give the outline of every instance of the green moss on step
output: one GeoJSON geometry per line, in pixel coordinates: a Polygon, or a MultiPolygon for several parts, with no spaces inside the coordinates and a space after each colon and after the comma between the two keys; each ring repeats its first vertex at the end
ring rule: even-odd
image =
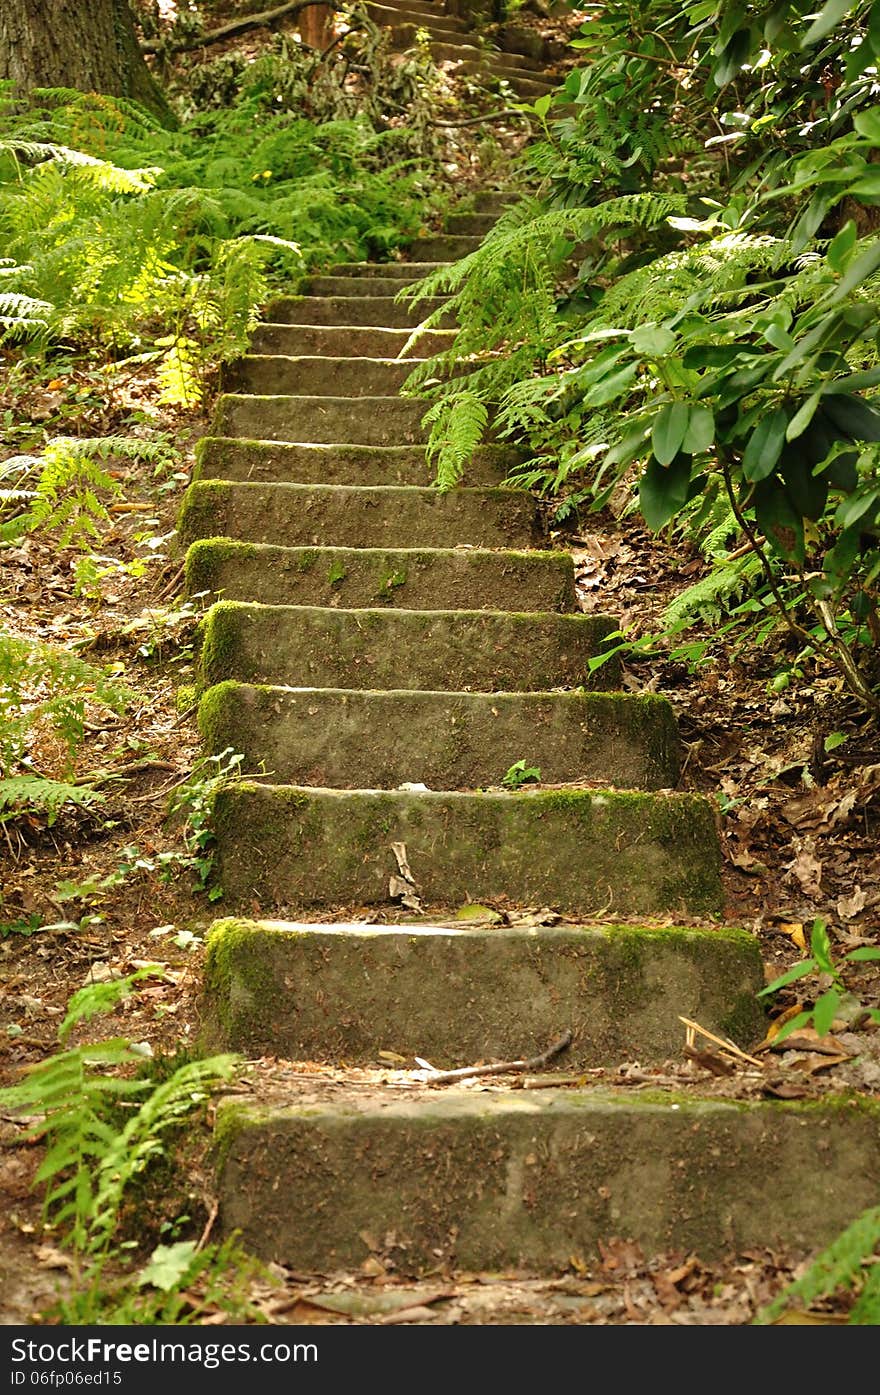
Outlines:
{"type": "Polygon", "coordinates": [[[229,487],[226,482],[214,480],[201,480],[191,484],[184,494],[178,518],[178,544],[186,547],[195,540],[225,536],[227,531],[226,525],[229,497],[229,487]]]}

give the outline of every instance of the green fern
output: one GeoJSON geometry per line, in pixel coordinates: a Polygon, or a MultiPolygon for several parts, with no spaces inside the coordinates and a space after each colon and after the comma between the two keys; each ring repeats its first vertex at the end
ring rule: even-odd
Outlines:
{"type": "Polygon", "coordinates": [[[423,419],[423,424],[431,427],[427,450],[428,459],[437,463],[436,481],[438,488],[444,492],[454,487],[461,478],[468,461],[482,439],[487,426],[488,412],[485,403],[471,393],[464,392],[436,403],[430,408],[423,419]]]}
{"type": "Polygon", "coordinates": [[[25,1131],[24,1138],[46,1140],[46,1153],[35,1175],[35,1185],[45,1184],[44,1214],[76,1253],[93,1257],[106,1255],[114,1238],[124,1191],[162,1148],[162,1134],[188,1116],[237,1065],[237,1057],[226,1055],[186,1064],[158,1086],[148,1079],[109,1073],[143,1062],[143,1051],[121,1037],[73,1047],[67,1045],[73,1027],[114,1009],[130,993],[135,982],[153,970],[143,970],[116,982],[87,986],[72,997],[59,1033],[59,1051],[30,1069],[21,1082],[0,1090],[0,1107],[41,1117],[25,1131]],[[134,1111],[120,1130],[118,1110],[123,1104],[134,1111]]]}
{"type": "Polygon", "coordinates": [[[65,743],[70,763],[82,743],[86,705],[90,703],[118,712],[123,711],[133,697],[130,692],[99,669],[60,647],[0,632],[0,778],[12,778],[12,771],[25,753],[31,732],[46,723],[65,743]]]}
{"type": "Polygon", "coordinates": [[[760,1326],[775,1322],[793,1302],[798,1301],[808,1306],[818,1299],[832,1296],[841,1289],[857,1291],[857,1296],[849,1317],[849,1323],[857,1325],[877,1325],[880,1321],[880,1265],[877,1261],[877,1252],[880,1245],[880,1206],[865,1211],[824,1250],[812,1260],[806,1272],[760,1312],[754,1321],[760,1326]]]}
{"type": "Polygon", "coordinates": [[[45,813],[50,827],[55,823],[62,808],[72,807],[88,809],[103,801],[104,797],[98,790],[88,787],[26,774],[0,779],[0,825],[11,816],[16,816],[24,810],[30,810],[45,813]]]}
{"type": "Polygon", "coordinates": [[[115,457],[162,464],[168,457],[168,447],[162,443],[145,441],[137,437],[114,437],[80,438],[58,437],[50,440],[40,458],[34,460],[37,476],[33,500],[22,521],[27,530],[50,529],[58,530],[61,547],[100,537],[100,525],[110,518],[105,500],[118,497],[122,487],[103,463],[115,457]]]}

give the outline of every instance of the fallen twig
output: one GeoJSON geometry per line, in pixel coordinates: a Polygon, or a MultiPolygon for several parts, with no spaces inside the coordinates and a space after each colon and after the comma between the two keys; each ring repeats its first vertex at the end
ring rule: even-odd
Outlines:
{"type": "Polygon", "coordinates": [[[435,1073],[429,1076],[426,1082],[432,1087],[478,1077],[540,1070],[571,1045],[574,1033],[569,1029],[543,1053],[530,1059],[518,1060],[435,1073]]]}
{"type": "MultiPolygon", "coordinates": [[[[745,1061],[763,1070],[765,1065],[755,1057],[741,1050],[736,1044],[729,1040],[718,1036],[699,1024],[679,1014],[679,1019],[690,1033],[696,1033],[711,1041],[726,1053],[741,1061],[745,1061]]],[[[692,1046],[692,1041],[687,1044],[692,1046]]]]}

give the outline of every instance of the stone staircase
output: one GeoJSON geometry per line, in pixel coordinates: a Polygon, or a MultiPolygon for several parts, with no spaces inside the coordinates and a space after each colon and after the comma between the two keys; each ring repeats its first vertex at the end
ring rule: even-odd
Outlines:
{"type": "MultiPolygon", "coordinates": [[[[209,752],[234,747],[261,776],[227,787],[214,807],[220,880],[231,913],[210,932],[203,1010],[203,1044],[295,1064],[258,1074],[253,1097],[222,1102],[217,1113],[217,1177],[223,1230],[239,1229],[252,1251],[301,1270],[361,1265],[373,1235],[399,1272],[517,1265],[554,1270],[613,1234],[635,1238],[647,1250],[696,1249],[705,1256],[752,1245],[818,1246],[874,1200],[880,1173],[876,1118],[867,1108],[742,1103],[589,1089],[590,1068],[679,1055],[683,1014],[747,1047],[762,1034],[760,953],[751,935],[717,925],[723,906],[716,824],[708,800],[675,792],[679,758],[673,712],[662,696],[621,693],[613,660],[597,671],[605,692],[594,690],[588,667],[615,618],[577,609],[572,558],[548,546],[533,499],[503,484],[512,451],[494,442],[475,454],[465,487],[443,496],[430,487],[420,404],[397,395],[414,358],[398,359],[416,317],[394,294],[431,265],[475,247],[509,196],[485,193],[450,218],[444,235],[417,240],[410,263],[340,265],[276,305],[229,379],[180,516],[189,591],[214,598],[202,629],[200,726],[209,752]],[[426,1057],[439,1069],[538,1055],[569,1032],[571,1045],[544,1068],[583,1075],[582,1088],[513,1090],[486,1079],[441,1090],[391,1067],[426,1057]],[[540,788],[502,790],[503,773],[519,759],[541,768],[540,788]]],[[[409,1],[445,34],[464,32],[436,6],[409,1]]],[[[450,342],[448,329],[418,341],[421,354],[450,342]]]]}

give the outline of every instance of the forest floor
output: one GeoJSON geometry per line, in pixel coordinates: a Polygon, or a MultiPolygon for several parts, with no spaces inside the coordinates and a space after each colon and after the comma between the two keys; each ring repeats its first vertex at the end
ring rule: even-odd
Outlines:
{"type": "MultiPolygon", "coordinates": [[[[197,1038],[204,933],[221,908],[201,889],[192,834],[168,815],[169,799],[191,778],[200,756],[194,709],[188,697],[199,603],[184,599],[173,531],[196,440],[208,429],[208,415],[157,406],[157,386],[147,367],[109,375],[103,362],[72,355],[25,374],[6,373],[0,395],[4,456],[33,449],[53,435],[165,434],[178,451],[175,469],[152,479],[132,464],[101,548],[108,565],[146,559],[142,578],[115,569],[92,595],[74,595],[71,572],[79,555],[35,534],[3,549],[0,627],[62,645],[112,670],[137,696],[122,715],[92,712],[76,774],[98,784],[105,802],[48,824],[41,815],[0,822],[0,1084],[52,1052],[66,1003],[76,989],[150,965],[156,969],[110,1018],[113,1031],[146,1044],[156,1057],[184,1052],[197,1038]]],[[[814,920],[825,921],[835,955],[880,942],[880,737],[830,673],[816,667],[788,674],[783,635],[762,647],[719,642],[711,620],[686,635],[708,645],[706,661],[695,667],[661,652],[624,668],[627,688],[663,692],[676,708],[683,744],[682,790],[700,790],[717,801],[727,896],[725,922],[755,931],[761,944],[768,981],[808,954],[814,920]]],[[[645,1258],[626,1237],[609,1237],[597,1262],[578,1255],[554,1278],[441,1271],[416,1284],[396,1273],[383,1237],[367,1237],[360,1272],[327,1276],[273,1270],[249,1282],[254,1307],[271,1322],[745,1325],[801,1267],[805,1256],[755,1252],[707,1265],[691,1254],[645,1258]]],[[[832,1091],[880,1096],[880,1031],[865,1015],[880,1004],[880,970],[871,963],[846,966],[842,1015],[824,1040],[805,1030],[779,1050],[770,1043],[731,1063],[705,1041],[658,1067],[623,1061],[588,1078],[635,1091],[665,1085],[735,1098],[813,1098],[832,1091]]],[[[574,551],[582,607],[612,613],[633,636],[658,633],[665,606],[703,574],[704,562],[685,540],[649,535],[637,517],[606,512],[552,533],[553,545],[574,551]]],[[[70,1287],[70,1260],[43,1226],[33,1180],[41,1149],[21,1143],[19,1123],[0,1116],[0,1323],[45,1321],[55,1294],[70,1287]]],[[[197,1234],[212,1224],[208,1119],[169,1198],[167,1186],[137,1214],[138,1239],[148,1248],[162,1218],[186,1213],[197,1234]]],[[[299,1094],[343,1096],[380,1078],[417,1089],[419,1069],[352,1070],[269,1060],[243,1066],[299,1094]]],[[[779,993],[773,1012],[807,1008],[829,980],[813,974],[779,993]]],[[[65,751],[48,735],[30,753],[36,770],[60,777],[65,751]]],[[[843,1298],[789,1321],[845,1322],[843,1298]]],[[[470,1083],[475,1091],[531,1083],[500,1078],[470,1083]]],[[[527,911],[538,922],[561,919],[551,905],[527,911]]],[[[348,906],[345,918],[375,920],[375,912],[348,906]]]]}

